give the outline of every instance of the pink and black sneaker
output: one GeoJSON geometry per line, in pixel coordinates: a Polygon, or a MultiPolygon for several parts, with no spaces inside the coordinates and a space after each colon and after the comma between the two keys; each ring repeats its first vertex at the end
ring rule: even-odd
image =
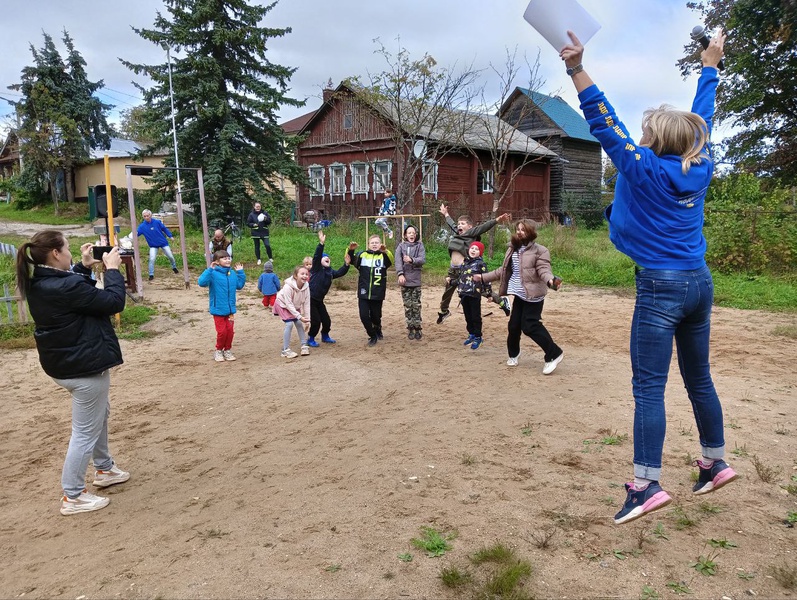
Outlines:
{"type": "Polygon", "coordinates": [[[652,481],[643,489],[637,490],[632,482],[626,483],[625,487],[627,491],[627,498],[621,510],[615,516],[613,521],[617,524],[621,524],[629,522],[641,517],[646,514],[661,508],[671,503],[672,499],[667,492],[663,490],[657,481],[652,481]]]}
{"type": "Polygon", "coordinates": [[[709,493],[737,479],[739,476],[724,460],[715,460],[710,467],[704,467],[702,462],[699,460],[692,464],[699,467],[699,477],[697,482],[693,487],[693,494],[698,495],[709,493]]]}

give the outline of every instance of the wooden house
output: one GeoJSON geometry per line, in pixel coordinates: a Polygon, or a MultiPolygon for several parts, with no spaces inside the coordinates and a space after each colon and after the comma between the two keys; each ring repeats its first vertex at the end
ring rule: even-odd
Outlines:
{"type": "Polygon", "coordinates": [[[560,97],[543,94],[522,88],[516,88],[501,108],[499,114],[501,118],[557,154],[559,158],[551,163],[550,189],[551,211],[561,215],[563,193],[572,193],[577,195],[597,193],[600,189],[602,173],[602,154],[599,142],[589,133],[589,125],[580,113],[575,110],[560,97]]]}
{"type": "MultiPolygon", "coordinates": [[[[441,202],[449,202],[454,211],[467,212],[475,219],[482,220],[492,210],[494,174],[491,169],[491,154],[486,133],[478,129],[486,127],[484,119],[471,119],[464,135],[447,137],[431,131],[424,134],[403,135],[397,128],[390,109],[369,104],[357,89],[342,84],[333,90],[325,90],[323,105],[307,117],[298,133],[307,137],[298,146],[296,160],[306,171],[312,186],[298,186],[297,199],[299,213],[312,209],[319,211],[326,218],[350,218],[376,214],[386,188],[399,192],[399,212],[409,214],[436,212],[441,202]],[[406,196],[402,197],[399,189],[411,152],[422,163],[421,167],[408,172],[415,180],[406,196]]],[[[524,164],[499,210],[546,220],[549,212],[550,164],[557,158],[554,153],[520,132],[513,131],[507,171],[524,164]]],[[[451,114],[458,119],[466,119],[466,113],[451,114]]]]}
{"type": "Polygon", "coordinates": [[[0,151],[0,178],[10,177],[19,171],[21,167],[18,139],[15,131],[11,130],[3,141],[0,151]]]}

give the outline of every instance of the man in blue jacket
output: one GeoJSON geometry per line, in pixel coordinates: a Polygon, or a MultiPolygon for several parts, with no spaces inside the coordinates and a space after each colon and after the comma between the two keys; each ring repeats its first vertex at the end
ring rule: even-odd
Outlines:
{"type": "Polygon", "coordinates": [[[153,218],[150,210],[146,209],[142,213],[143,222],[138,226],[137,233],[138,236],[144,235],[146,241],[149,247],[149,260],[148,265],[149,281],[154,280],[154,266],[159,248],[169,260],[174,273],[178,273],[175,259],[172,252],[167,238],[173,239],[173,235],[169,229],[165,227],[162,221],[153,218]]]}

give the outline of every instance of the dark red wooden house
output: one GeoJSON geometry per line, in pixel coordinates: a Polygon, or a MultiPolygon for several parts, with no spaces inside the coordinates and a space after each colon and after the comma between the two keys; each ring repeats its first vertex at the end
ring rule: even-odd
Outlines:
{"type": "MultiPolygon", "coordinates": [[[[297,133],[306,137],[298,146],[296,160],[306,171],[312,186],[297,186],[298,214],[313,209],[318,211],[326,218],[354,218],[365,215],[375,215],[387,188],[397,192],[410,153],[418,152],[417,141],[402,139],[387,110],[374,110],[355,89],[341,83],[335,90],[325,90],[323,105],[317,111],[289,123],[308,117],[297,133]]],[[[435,213],[441,202],[446,202],[457,212],[467,212],[479,221],[492,210],[494,173],[490,170],[491,154],[478,130],[469,131],[458,141],[429,134],[420,144],[434,159],[422,159],[422,167],[416,170],[412,191],[399,199],[401,214],[435,213]],[[445,149],[441,152],[428,152],[429,148],[445,149]]],[[[500,210],[510,212],[515,216],[524,215],[547,221],[550,207],[550,163],[557,155],[515,129],[507,169],[527,162],[513,181],[510,192],[501,204],[500,210]]],[[[473,119],[474,128],[478,129],[478,119],[473,119]]]]}

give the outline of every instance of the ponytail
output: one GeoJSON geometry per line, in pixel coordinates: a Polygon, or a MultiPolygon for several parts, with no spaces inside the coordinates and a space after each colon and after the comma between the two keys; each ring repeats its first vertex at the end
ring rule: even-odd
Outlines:
{"type": "Polygon", "coordinates": [[[59,250],[63,248],[65,241],[63,234],[59,231],[53,230],[45,230],[35,234],[30,241],[25,243],[18,249],[16,261],[16,274],[17,286],[21,299],[25,300],[30,290],[31,285],[32,267],[38,264],[46,264],[48,254],[53,250],[59,250]]]}

